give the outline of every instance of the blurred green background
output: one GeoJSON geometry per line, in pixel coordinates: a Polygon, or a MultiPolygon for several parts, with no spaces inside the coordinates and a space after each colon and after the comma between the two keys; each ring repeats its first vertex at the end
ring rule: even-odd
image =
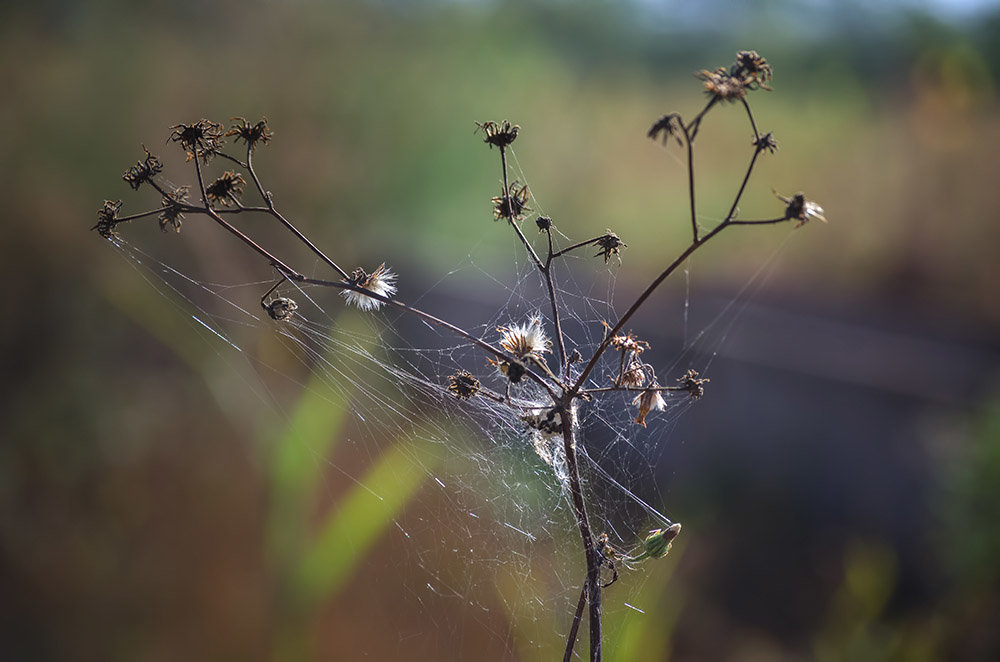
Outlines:
{"type": "MultiPolygon", "coordinates": [[[[712,391],[682,420],[658,470],[665,508],[685,524],[683,543],[663,565],[625,579],[647,614],[608,608],[609,659],[993,660],[1000,654],[1000,334],[1000,218],[996,211],[1000,10],[989,3],[962,12],[939,5],[800,2],[663,4],[652,2],[38,2],[0,6],[0,66],[5,90],[0,107],[0,184],[8,226],[3,264],[11,322],[0,330],[5,379],[0,474],[0,658],[13,660],[346,659],[551,659],[571,607],[556,604],[551,632],[504,610],[505,580],[498,574],[489,612],[409,592],[415,562],[388,541],[394,517],[419,504],[427,469],[443,459],[413,441],[388,439],[380,449],[336,455],[338,466],[387,498],[374,505],[328,463],[344,425],[346,405],[263,339],[239,339],[295,378],[247,377],[95,234],[88,232],[104,199],[124,199],[127,212],[159,204],[119,179],[146,146],[164,156],[170,178],[185,184],[182,157],[163,145],[171,125],[201,118],[268,117],[277,137],[257,154],[260,172],[282,209],[344,265],[391,263],[410,278],[400,295],[411,301],[483,242],[499,170],[473,132],[473,120],[510,119],[523,127],[515,148],[535,193],[563,231],[578,240],[613,228],[629,244],[617,286],[621,300],[687,241],[683,169],[672,153],[644,137],[650,123],[669,110],[691,115],[704,101],[692,71],[728,64],[737,49],[756,48],[775,66],[774,92],[753,94],[761,128],[774,131],[781,149],[760,167],[741,206],[747,218],[775,212],[771,190],[805,192],[825,207],[830,225],[730,234],[697,256],[692,273],[693,329],[712,317],[782,245],[713,363],[712,391]],[[252,385],[264,380],[279,405],[262,410],[252,385]]],[[[244,249],[188,220],[181,235],[127,227],[128,240],[184,271],[224,269],[218,280],[247,282],[268,276],[244,249]]],[[[711,114],[698,155],[701,214],[706,225],[723,216],[748,154],[746,129],[734,107],[711,114]]],[[[479,269],[503,269],[511,249],[505,236],[497,249],[476,252],[479,269]]],[[[436,310],[448,314],[447,288],[436,310]]]]}

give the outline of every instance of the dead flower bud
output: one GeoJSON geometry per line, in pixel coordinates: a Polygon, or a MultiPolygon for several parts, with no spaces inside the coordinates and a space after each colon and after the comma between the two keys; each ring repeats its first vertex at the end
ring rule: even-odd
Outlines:
{"type": "MultiPolygon", "coordinates": [[[[352,285],[368,290],[373,293],[387,298],[396,293],[397,289],[395,285],[396,275],[383,263],[370,275],[360,268],[356,269],[352,274],[348,282],[352,285]]],[[[353,304],[363,311],[376,310],[382,306],[384,302],[361,292],[349,289],[343,289],[342,294],[349,304],[353,304]]]]}
{"type": "Polygon", "coordinates": [[[243,193],[246,183],[242,175],[231,170],[225,172],[205,189],[205,193],[210,200],[227,207],[231,204],[237,204],[237,200],[243,193]]]}
{"type": "Polygon", "coordinates": [[[695,75],[704,81],[704,87],[707,94],[717,100],[733,102],[745,98],[747,90],[745,83],[742,77],[730,75],[724,67],[720,67],[713,71],[703,70],[695,75]]]}
{"type": "Polygon", "coordinates": [[[136,165],[131,167],[123,174],[122,179],[127,182],[133,190],[138,190],[142,184],[147,182],[154,176],[162,171],[163,167],[159,159],[143,146],[145,157],[143,160],[138,161],[136,165]]]}
{"type": "Polygon", "coordinates": [[[540,357],[544,353],[551,351],[551,343],[541,326],[541,317],[532,315],[528,322],[508,327],[498,327],[497,329],[501,336],[499,343],[503,349],[520,359],[525,359],[531,356],[540,357]]]}
{"type": "Polygon", "coordinates": [[[700,399],[704,394],[704,384],[709,382],[710,380],[706,378],[699,378],[699,373],[692,369],[687,371],[684,375],[677,380],[680,385],[683,389],[688,391],[689,395],[694,399],[700,399]]]}
{"type": "Polygon", "coordinates": [[[100,236],[107,239],[112,239],[115,235],[114,229],[117,223],[117,215],[123,204],[121,200],[116,201],[105,201],[102,207],[97,213],[98,223],[90,229],[97,230],[100,236]]]}
{"type": "Polygon", "coordinates": [[[261,302],[262,307],[273,320],[278,321],[287,321],[293,316],[298,307],[297,303],[292,299],[285,297],[277,297],[267,303],[261,302]]]}
{"type": "Polygon", "coordinates": [[[173,126],[168,141],[180,143],[187,153],[187,160],[189,161],[197,156],[204,162],[208,162],[220,150],[224,143],[222,139],[224,132],[223,125],[206,119],[202,119],[192,125],[180,124],[173,126]]]}
{"type": "Polygon", "coordinates": [[[235,141],[243,140],[251,151],[254,151],[257,143],[267,144],[274,135],[268,126],[266,117],[252,125],[244,117],[235,117],[231,119],[233,123],[229,130],[225,133],[225,136],[235,136],[235,141]]]}
{"type": "Polygon", "coordinates": [[[775,195],[786,204],[785,214],[784,218],[787,220],[797,220],[796,228],[800,227],[812,220],[819,220],[826,224],[827,220],[824,215],[824,210],[817,203],[807,200],[803,194],[799,193],[787,198],[775,192],[775,195]]]}
{"type": "Polygon", "coordinates": [[[467,371],[462,371],[450,376],[448,389],[457,399],[464,400],[468,399],[476,395],[480,388],[480,381],[467,371]]]}
{"type": "Polygon", "coordinates": [[[494,214],[495,220],[502,218],[510,220],[522,220],[525,212],[530,211],[526,204],[529,197],[528,185],[518,186],[517,180],[509,186],[509,194],[493,197],[491,201],[494,205],[494,214]]]}
{"type": "Polygon", "coordinates": [[[768,132],[753,140],[752,144],[756,147],[759,152],[767,151],[768,153],[772,154],[778,149],[778,145],[772,133],[768,132]]]}
{"type": "Polygon", "coordinates": [[[665,145],[670,137],[674,138],[678,145],[684,146],[679,134],[683,133],[683,126],[682,121],[679,115],[674,113],[665,115],[655,122],[647,133],[648,137],[653,140],[657,140],[662,133],[662,143],[665,145]]]}
{"type": "MultiPolygon", "coordinates": [[[[650,347],[648,342],[639,340],[630,332],[624,335],[617,335],[611,338],[609,342],[610,346],[621,352],[631,352],[635,355],[639,355],[646,349],[650,347]]],[[[604,323],[607,328],[607,323],[604,323]]]]}
{"type": "Polygon", "coordinates": [[[175,232],[179,232],[182,224],[183,215],[182,210],[184,204],[187,199],[189,192],[189,186],[181,186],[176,188],[168,196],[161,198],[161,205],[162,209],[158,217],[161,231],[167,232],[168,227],[172,227],[175,232]]]}
{"type": "Polygon", "coordinates": [[[540,233],[550,230],[553,226],[551,217],[546,216],[538,216],[535,221],[540,233]]]}
{"type": "Polygon", "coordinates": [[[748,89],[755,89],[759,87],[768,90],[772,89],[765,84],[773,78],[773,68],[766,60],[755,51],[738,51],[732,73],[735,75],[742,76],[748,89]]]}
{"type": "Polygon", "coordinates": [[[654,410],[659,411],[666,409],[666,403],[661,395],[659,385],[654,382],[649,388],[641,393],[633,400],[633,404],[638,406],[638,414],[634,422],[646,428],[645,419],[649,412],[654,410]]]}
{"type": "Polygon", "coordinates": [[[636,388],[641,387],[645,384],[646,378],[646,373],[641,363],[637,361],[632,361],[627,368],[623,370],[621,376],[616,385],[621,387],[636,388]]]}
{"type": "Polygon", "coordinates": [[[477,122],[475,123],[477,127],[476,131],[482,130],[485,135],[484,142],[491,146],[496,146],[502,149],[514,142],[519,132],[519,125],[511,125],[509,121],[505,120],[499,123],[493,121],[489,121],[481,123],[477,122]]]}
{"type": "Polygon", "coordinates": [[[512,383],[519,383],[522,378],[527,372],[525,366],[518,362],[513,362],[501,359],[488,359],[488,364],[496,367],[498,371],[502,374],[512,383]]]}
{"type": "Polygon", "coordinates": [[[614,232],[608,229],[606,234],[590,243],[602,249],[593,257],[603,256],[606,264],[607,264],[612,255],[617,256],[620,264],[621,261],[619,249],[627,246],[614,232]]]}

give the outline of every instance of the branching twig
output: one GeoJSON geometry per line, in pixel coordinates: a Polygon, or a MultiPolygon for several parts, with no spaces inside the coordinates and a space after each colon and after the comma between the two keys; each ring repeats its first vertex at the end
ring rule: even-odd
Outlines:
{"type": "Polygon", "coordinates": [[[546,285],[560,370],[553,374],[542,356],[552,347],[537,317],[525,324],[499,328],[502,337],[495,345],[441,318],[395,299],[395,275],[383,265],[370,274],[359,269],[350,275],[279,212],[254,168],[254,150],[272,137],[265,119],[252,125],[241,117],[225,135],[247,142],[245,161],[222,151],[222,126],[207,120],[174,126],[169,140],[180,144],[193,162],[201,205],[188,203],[186,186],[169,192],[154,179],[163,167],[150,152],[123,176],[135,190],[147,182],[162,196],[161,208],[119,217],[121,202],[105,201],[95,227],[103,237],[113,238],[117,225],[159,215],[161,227],[179,229],[182,214],[205,215],[265,260],[281,277],[260,300],[274,320],[287,320],[298,307],[292,300],[273,295],[284,282],[338,289],[361,308],[370,311],[384,305],[400,310],[480,348],[507,378],[503,395],[481,387],[479,380],[466,370],[451,377],[448,391],[462,400],[479,395],[515,411],[528,426],[548,437],[561,436],[566,468],[566,486],[583,548],[586,574],[566,644],[564,660],[571,660],[584,610],[588,606],[590,661],[599,662],[602,656],[602,590],[618,578],[615,559],[627,564],[665,555],[680,525],[654,531],[645,540],[643,554],[627,556],[610,549],[605,533],[595,537],[589,515],[579,465],[580,427],[576,412],[581,403],[608,392],[635,393],[639,414],[635,422],[644,426],[647,413],[665,407],[662,392],[683,391],[693,398],[701,397],[705,380],[690,370],[673,386],[659,386],[654,368],[637,357],[649,344],[621,331],[663,283],[696,251],[729,226],[768,225],[796,219],[797,227],[813,219],[825,220],[822,209],[799,193],[789,198],[778,196],[786,206],[782,217],[758,220],[736,220],[739,204],[762,152],[777,149],[771,133],[761,134],[745,95],[750,91],[765,87],[771,76],[771,66],[754,51],[740,51],[732,67],[699,72],[710,100],[688,123],[677,112],[662,116],[648,133],[651,138],[672,138],[685,149],[691,242],[654,278],[606,332],[578,372],[571,367],[583,359],[576,350],[568,356],[553,266],[556,259],[587,246],[600,248],[595,257],[619,257],[624,244],[613,231],[560,249],[554,247],[551,218],[537,217],[538,230],[546,232],[547,250],[543,261],[520,227],[529,197],[528,187],[509,182],[507,151],[520,129],[506,121],[477,123],[489,145],[499,147],[502,177],[502,194],[494,199],[494,217],[506,219],[546,285]],[[702,233],[697,220],[694,144],[706,115],[723,102],[741,102],[753,132],[753,154],[726,215],[713,229],[702,233]],[[340,277],[334,280],[308,276],[295,269],[226,219],[249,213],[269,215],[340,277]],[[230,170],[207,187],[201,167],[216,155],[240,167],[248,175],[264,205],[244,205],[240,199],[246,182],[242,175],[230,170]],[[611,386],[586,386],[594,370],[611,346],[621,353],[611,386]],[[525,377],[549,397],[548,404],[535,403],[536,394],[517,399],[510,394],[525,377]],[[602,587],[601,568],[614,570],[614,578],[602,587]]]}

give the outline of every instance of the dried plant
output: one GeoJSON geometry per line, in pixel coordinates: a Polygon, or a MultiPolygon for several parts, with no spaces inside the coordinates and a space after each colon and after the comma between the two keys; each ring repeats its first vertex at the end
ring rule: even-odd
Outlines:
{"type": "Polygon", "coordinates": [[[497,337],[485,340],[434,315],[395,299],[397,275],[383,263],[370,273],[361,268],[347,272],[280,213],[255,172],[253,160],[258,146],[269,144],[273,135],[265,118],[253,124],[241,117],[233,119],[231,128],[203,119],[191,124],[176,124],[168,139],[182,147],[194,169],[194,201],[189,201],[189,187],[168,189],[156,179],[163,169],[160,160],[149,152],[122,176],[134,190],[147,184],[161,195],[161,207],[121,217],[121,201],[107,201],[98,212],[96,231],[112,241],[121,225],[149,217],[158,217],[161,228],[179,230],[184,215],[206,216],[262,258],[277,272],[278,280],[260,299],[269,317],[279,323],[293,319],[299,306],[291,298],[272,296],[285,281],[339,289],[348,303],[371,313],[386,305],[403,311],[477,346],[504,378],[503,393],[492,391],[467,369],[451,375],[442,388],[460,402],[482,397],[510,408],[531,431],[549,441],[561,439],[571,503],[587,569],[565,651],[567,661],[572,655],[585,608],[589,608],[590,660],[601,660],[602,591],[618,579],[618,568],[665,556],[682,526],[669,522],[637,544],[639,552],[629,554],[613,549],[606,534],[593,532],[578,466],[578,454],[581,443],[578,409],[596,397],[613,392],[634,392],[635,425],[646,426],[646,419],[665,407],[665,397],[702,398],[707,381],[691,369],[676,378],[674,386],[661,386],[652,366],[641,359],[649,344],[623,329],[659,286],[697,250],[729,227],[775,224],[793,220],[797,228],[814,219],[826,222],[821,208],[801,194],[779,197],[784,207],[774,218],[750,220],[736,218],[738,206],[760,157],[778,149],[772,133],[760,133],[748,101],[749,93],[768,88],[773,72],[770,64],[754,51],[740,51],[731,67],[697,73],[710,100],[690,121],[675,112],[662,116],[648,131],[649,138],[679,145],[686,157],[691,241],[649,284],[613,323],[606,322],[602,340],[584,356],[577,350],[568,354],[561,321],[564,314],[555,296],[559,259],[580,248],[598,249],[595,258],[622,260],[621,250],[627,246],[613,230],[558,249],[554,221],[545,215],[534,218],[539,233],[546,235],[539,251],[521,229],[530,210],[528,187],[508,178],[507,151],[520,135],[520,127],[509,122],[475,122],[489,148],[498,147],[502,179],[501,192],[491,200],[494,219],[505,222],[514,233],[547,289],[551,327],[547,331],[540,316],[497,329],[497,337]],[[693,149],[704,117],[722,101],[741,104],[753,135],[748,165],[725,217],[709,230],[698,226],[693,149]],[[234,215],[260,214],[272,217],[334,272],[329,280],[306,276],[234,225],[234,215]],[[592,375],[609,349],[619,353],[617,373],[607,376],[607,385],[594,385],[592,375]],[[203,168],[216,156],[236,165],[207,184],[203,168]],[[241,200],[249,179],[262,203],[248,207],[241,200]],[[543,402],[518,397],[526,383],[545,395],[543,402]],[[226,136],[245,143],[239,156],[224,152],[226,136]]]}

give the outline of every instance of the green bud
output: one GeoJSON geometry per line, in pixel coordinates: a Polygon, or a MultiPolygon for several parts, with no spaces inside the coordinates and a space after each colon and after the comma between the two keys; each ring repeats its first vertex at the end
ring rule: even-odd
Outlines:
{"type": "Polygon", "coordinates": [[[662,529],[653,530],[645,539],[643,544],[644,548],[643,556],[649,558],[661,558],[667,555],[671,547],[671,542],[679,533],[682,527],[680,523],[675,523],[669,527],[662,529]]]}

